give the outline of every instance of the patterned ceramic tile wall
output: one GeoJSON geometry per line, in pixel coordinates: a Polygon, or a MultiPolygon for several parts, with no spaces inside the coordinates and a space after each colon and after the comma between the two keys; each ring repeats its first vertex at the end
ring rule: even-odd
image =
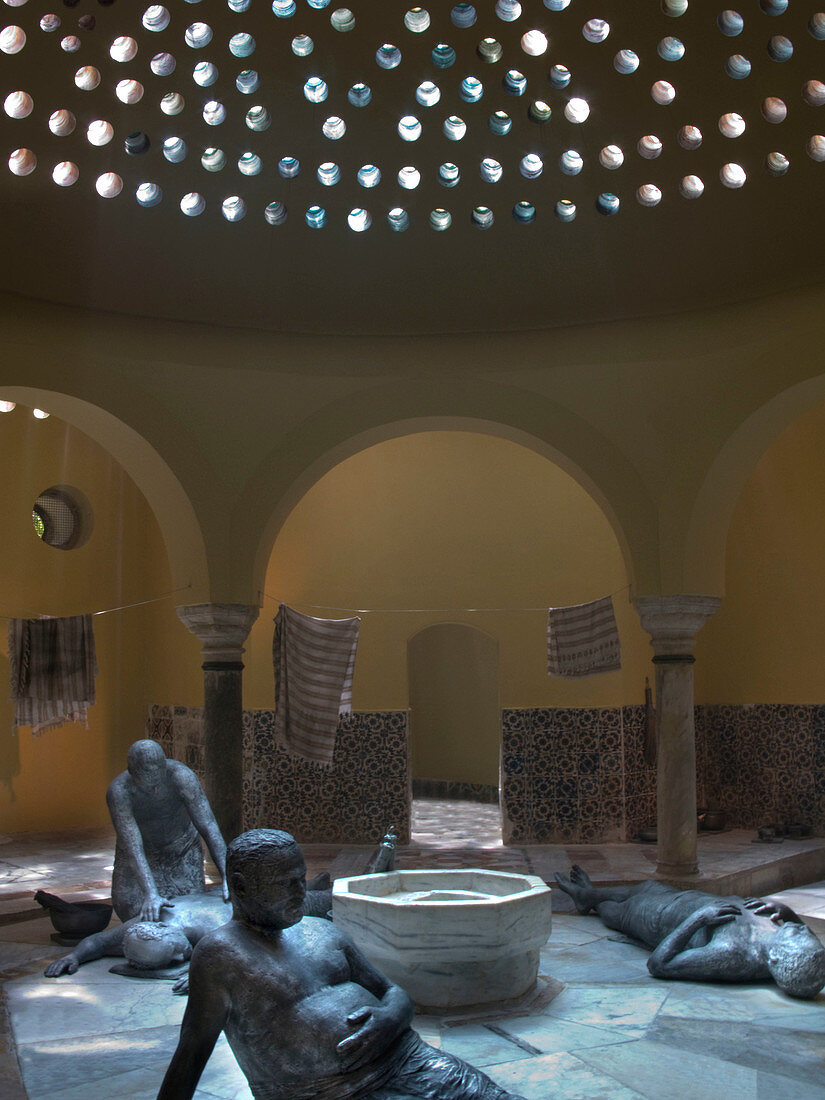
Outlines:
{"type": "MultiPolygon", "coordinates": [[[[402,844],[409,842],[410,794],[406,712],[353,713],[340,719],[332,768],[324,769],[295,757],[273,744],[274,710],[243,712],[243,810],[245,827],[277,826],[291,832],[302,842],[373,844],[392,825],[402,844]]],[[[167,755],[188,764],[202,780],[202,708],[154,706],[150,709],[146,735],[161,742],[167,755]]]]}

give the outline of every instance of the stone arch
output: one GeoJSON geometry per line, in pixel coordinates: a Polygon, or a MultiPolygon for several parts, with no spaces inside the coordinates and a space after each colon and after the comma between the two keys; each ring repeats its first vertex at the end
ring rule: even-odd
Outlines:
{"type": "Polygon", "coordinates": [[[725,586],[725,560],[728,531],[733,512],[746,483],[758,461],[778,435],[801,415],[825,399],[825,373],[792,386],[777,394],[758,408],[739,424],[718,450],[695,497],[688,524],[684,555],[684,591],[713,595],[723,595],[725,586]]]}
{"type": "Polygon", "coordinates": [[[629,582],[645,591],[657,590],[659,574],[658,527],[655,507],[634,468],[614,445],[574,413],[551,401],[506,388],[473,382],[472,387],[434,384],[426,394],[418,387],[386,387],[379,395],[380,403],[362,393],[328,408],[279,444],[252,479],[233,513],[236,531],[247,530],[238,545],[241,554],[254,545],[247,564],[259,594],[263,591],[266,569],[279,529],[299,500],[320,478],[340,462],[376,444],[405,435],[427,431],[468,431],[494,435],[528,448],[548,459],[574,478],[602,509],[618,541],[629,582]],[[249,530],[249,516],[261,517],[255,529],[249,530]]]}
{"type": "Polygon", "coordinates": [[[41,388],[3,385],[2,397],[28,406],[41,407],[88,435],[118,461],[144,495],[158,522],[166,546],[174,590],[181,589],[177,603],[186,604],[208,599],[208,569],[204,538],[193,506],[177,477],[162,456],[139,432],[103,408],[73,395],[41,388]]]}

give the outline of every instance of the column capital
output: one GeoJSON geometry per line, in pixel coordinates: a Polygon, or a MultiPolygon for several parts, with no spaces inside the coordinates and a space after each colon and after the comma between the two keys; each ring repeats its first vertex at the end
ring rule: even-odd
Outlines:
{"type": "Polygon", "coordinates": [[[205,603],[205,604],[178,606],[177,611],[178,617],[184,624],[202,643],[204,660],[225,663],[240,662],[244,651],[244,643],[259,613],[259,607],[250,605],[205,603]]]}
{"type": "Polygon", "coordinates": [[[643,629],[650,635],[655,657],[680,657],[691,661],[696,635],[707,619],[713,615],[721,604],[721,597],[677,594],[666,596],[648,596],[635,599],[634,604],[639,615],[643,629]]]}

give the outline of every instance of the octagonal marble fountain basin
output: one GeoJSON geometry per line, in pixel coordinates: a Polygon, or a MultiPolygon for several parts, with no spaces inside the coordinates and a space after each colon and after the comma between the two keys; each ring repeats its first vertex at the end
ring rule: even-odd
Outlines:
{"type": "Polygon", "coordinates": [[[531,989],[537,980],[540,949],[551,933],[551,890],[538,876],[474,869],[398,871],[340,879],[333,886],[333,921],[350,935],[376,968],[407,991],[419,1007],[445,1008],[514,999],[531,989]]]}

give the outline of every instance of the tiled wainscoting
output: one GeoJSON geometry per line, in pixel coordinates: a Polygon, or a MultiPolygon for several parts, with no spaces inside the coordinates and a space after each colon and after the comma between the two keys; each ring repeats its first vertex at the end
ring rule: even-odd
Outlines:
{"type": "MultiPolygon", "coordinates": [[[[274,827],[285,829],[305,844],[318,842],[374,845],[389,828],[393,827],[401,843],[409,843],[410,785],[408,766],[407,716],[405,712],[356,713],[340,717],[333,764],[329,770],[294,757],[273,743],[274,710],[244,711],[243,720],[244,777],[243,782],[243,811],[245,828],[274,827]]],[[[188,764],[202,779],[202,710],[180,706],[152,706],[147,723],[147,736],[159,741],[168,756],[188,764]]]]}
{"type": "MultiPolygon", "coordinates": [[[[656,822],[656,770],[644,757],[646,723],[644,706],[613,708],[527,708],[503,710],[501,794],[504,843],[588,843],[628,839],[656,822]]],[[[355,713],[340,720],[333,767],[327,770],[294,758],[272,743],[273,710],[244,711],[244,819],[247,827],[276,824],[305,842],[371,844],[391,825],[403,844],[409,842],[410,786],[406,712],[355,713]]],[[[815,835],[825,835],[825,705],[752,704],[696,707],[697,797],[699,805],[724,809],[731,828],[797,822],[811,827],[815,835]]],[[[151,708],[146,735],[160,741],[168,755],[188,763],[199,775],[202,768],[201,713],[197,708],[158,706],[151,708]]]]}

